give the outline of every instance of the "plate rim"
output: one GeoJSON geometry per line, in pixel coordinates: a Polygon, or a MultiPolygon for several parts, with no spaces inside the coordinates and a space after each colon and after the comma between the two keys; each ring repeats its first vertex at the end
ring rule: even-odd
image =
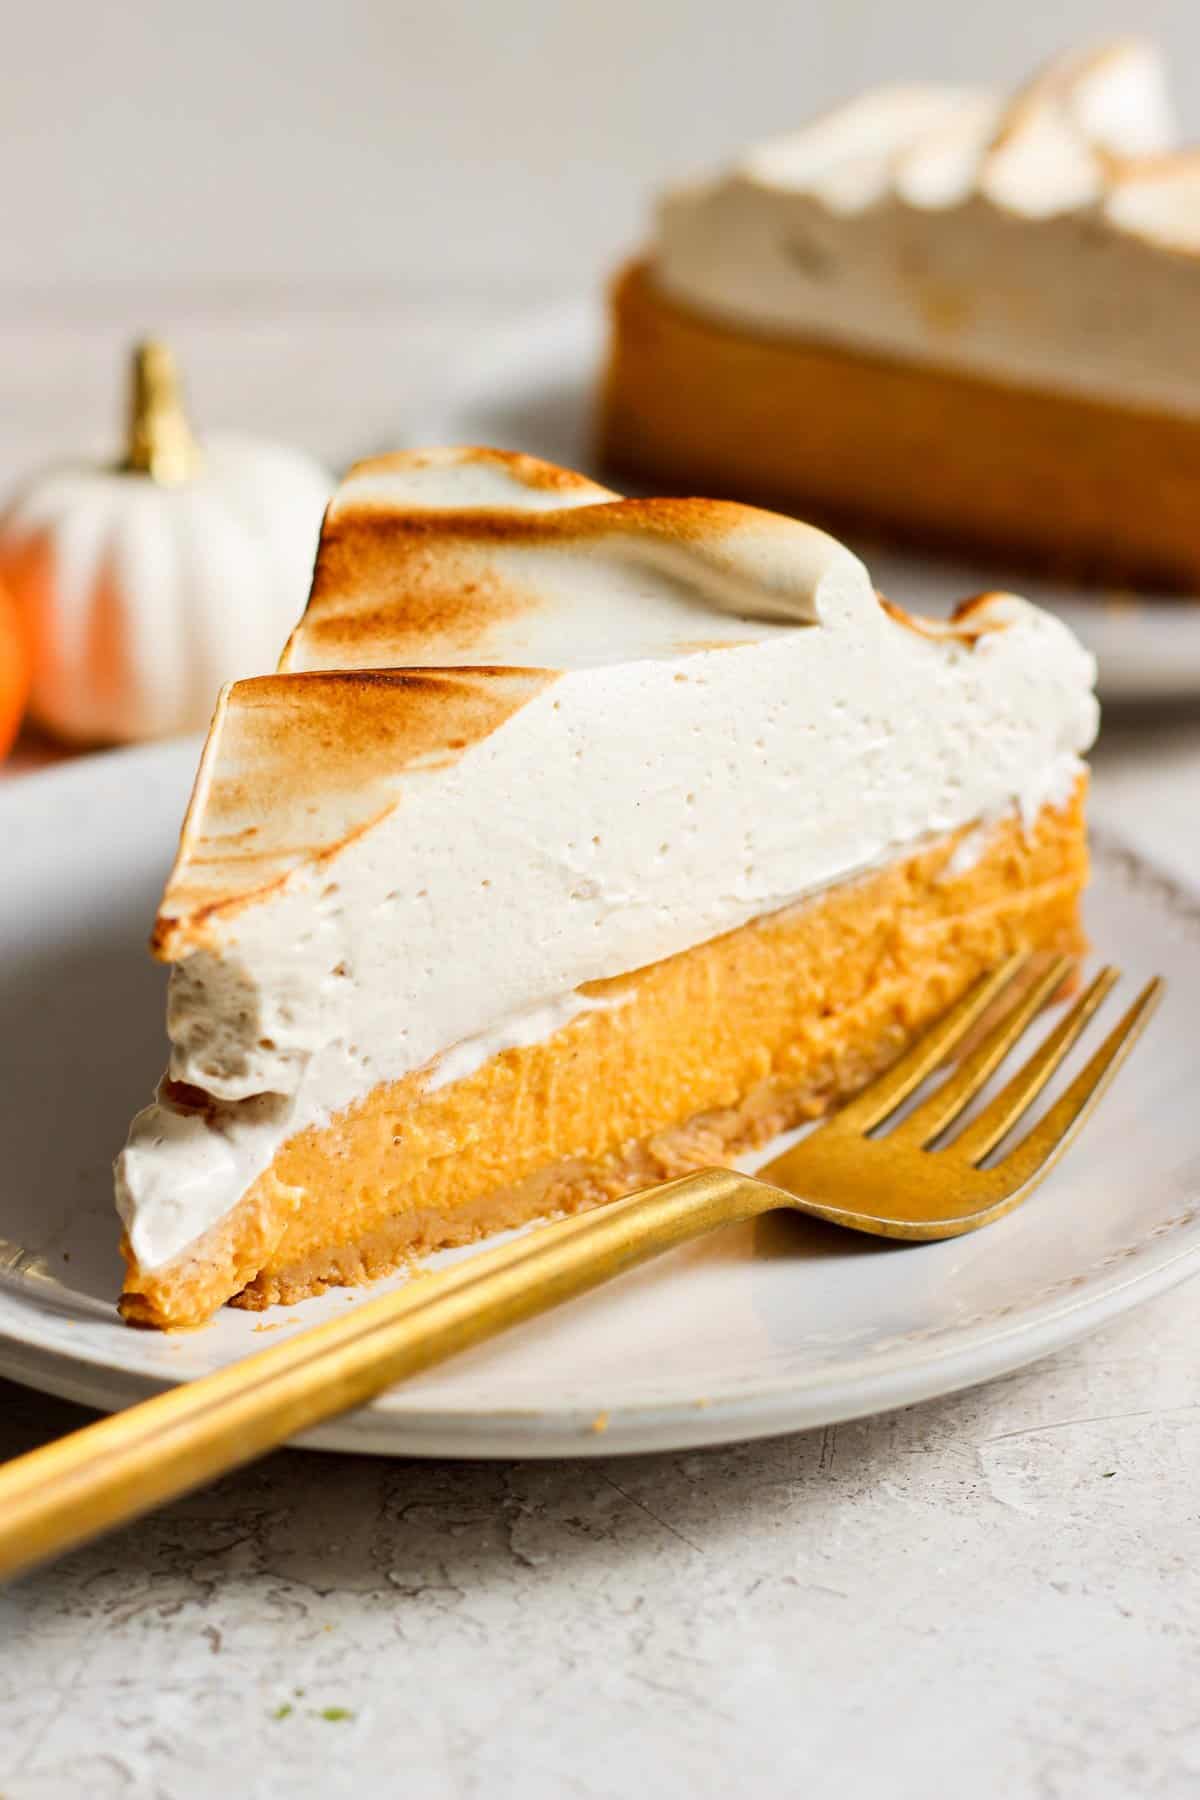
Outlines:
{"type": "MultiPolygon", "coordinates": [[[[781,1378],[738,1396],[715,1400],[619,1402],[604,1411],[574,1406],[559,1411],[514,1407],[475,1412],[454,1405],[414,1409],[386,1406],[387,1396],[290,1440],[286,1447],[339,1453],[462,1460],[534,1460],[670,1452],[719,1447],[843,1423],[962,1392],[1017,1371],[1074,1344],[1125,1313],[1200,1274],[1200,1234],[1193,1240],[1129,1273],[1124,1280],[1019,1320],[998,1331],[983,1325],[957,1335],[950,1355],[915,1346],[864,1381],[856,1375],[869,1361],[862,1358],[827,1386],[781,1378]]],[[[38,1391],[110,1414],[180,1384],[143,1370],[117,1371],[103,1361],[25,1343],[0,1326],[0,1375],[38,1391]]]]}

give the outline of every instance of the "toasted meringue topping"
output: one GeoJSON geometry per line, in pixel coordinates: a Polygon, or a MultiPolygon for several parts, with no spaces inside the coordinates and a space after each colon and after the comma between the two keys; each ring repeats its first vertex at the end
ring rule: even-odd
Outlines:
{"type": "Polygon", "coordinates": [[[802,130],[749,150],[737,169],[754,183],[820,198],[833,211],[861,211],[893,193],[915,206],[939,207],[960,203],[976,190],[1004,209],[1037,217],[1089,205],[1110,185],[1118,162],[1163,154],[1174,140],[1174,126],[1161,59],[1154,47],[1138,40],[1123,40],[1085,53],[1062,56],[1008,101],[982,90],[944,86],[890,86],[866,94],[802,130]]]}
{"type": "Polygon", "coordinates": [[[856,212],[878,201],[890,188],[895,170],[918,150],[955,139],[983,101],[990,115],[990,102],[972,89],[930,86],[889,86],[864,95],[803,130],[750,149],[738,167],[750,181],[781,190],[812,193],[833,211],[856,212]]]}
{"type": "Polygon", "coordinates": [[[876,89],[798,132],[751,149],[727,173],[669,194],[661,204],[654,267],[660,286],[686,303],[752,328],[819,336],[875,350],[1175,411],[1200,411],[1200,359],[1192,323],[1200,298],[1200,270],[1161,253],[1200,251],[1200,169],[1195,152],[1169,154],[1175,133],[1161,56],[1139,39],[1061,57],[1009,100],[981,89],[910,86],[876,89]]]}
{"type": "Polygon", "coordinates": [[[1162,247],[1194,254],[1200,253],[1200,150],[1129,165],[1114,178],[1105,205],[1105,216],[1114,226],[1162,247]]]}
{"type": "Polygon", "coordinates": [[[554,484],[536,459],[515,456],[506,472],[491,452],[452,450],[383,459],[353,469],[327,512],[307,612],[285,650],[280,669],[477,665],[489,661],[572,668],[678,653],[697,642],[741,641],[746,619],[814,624],[813,597],[828,559],[829,540],[804,525],[746,507],[705,500],[627,500],[580,477],[554,484]]]}
{"type": "Polygon", "coordinates": [[[386,1081],[421,1072],[434,1085],[594,1004],[586,989],[734,928],[940,832],[1068,791],[1096,726],[1092,663],[1061,624],[1012,596],[988,596],[937,629],[879,602],[861,562],[834,540],[797,522],[748,508],[697,501],[629,501],[530,459],[461,450],[385,459],[355,469],[330,507],[309,606],[277,675],[233,686],[219,707],[156,931],[157,953],[174,963],[169,1006],[172,1086],[136,1123],[118,1169],[118,1196],[136,1254],[148,1267],[170,1259],[232,1206],[284,1138],[386,1081]]]}

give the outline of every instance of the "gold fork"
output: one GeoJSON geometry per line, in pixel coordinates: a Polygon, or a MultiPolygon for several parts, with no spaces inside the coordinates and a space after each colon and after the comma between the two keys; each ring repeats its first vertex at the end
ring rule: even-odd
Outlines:
{"type": "Polygon", "coordinates": [[[591,1212],[547,1227],[361,1305],[345,1316],[83,1429],[0,1467],[0,1578],[89,1539],[266,1452],[319,1422],[361,1404],[388,1386],[710,1230],[779,1209],[795,1209],[861,1232],[908,1239],[939,1239],[978,1229],[1019,1205],[1061,1154],[1142,1030],[1163,990],[1153,979],[1060,1098],[1000,1162],[982,1166],[1049,1081],[1118,977],[1105,967],[1042,1044],[983,1110],[945,1148],[930,1149],[974,1098],[1072,968],[1071,958],[1057,958],[1035,975],[1040,958],[1017,955],[979,983],[879,1079],[755,1177],[716,1167],[670,1181],[591,1212]],[[888,1133],[870,1136],[998,1005],[1020,996],[934,1091],[888,1133]]]}

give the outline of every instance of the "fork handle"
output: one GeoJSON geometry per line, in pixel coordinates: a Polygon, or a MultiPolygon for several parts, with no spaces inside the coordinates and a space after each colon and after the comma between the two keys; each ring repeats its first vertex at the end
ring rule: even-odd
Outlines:
{"type": "Polygon", "coordinates": [[[779,1191],[730,1170],[709,1169],[660,1185],[476,1256],[439,1275],[418,1279],[284,1342],[86,1427],[0,1466],[0,1579],[93,1538],[268,1451],[324,1420],[360,1405],[384,1389],[512,1326],[562,1303],[687,1240],[726,1224],[746,1220],[784,1202],[779,1191]]]}

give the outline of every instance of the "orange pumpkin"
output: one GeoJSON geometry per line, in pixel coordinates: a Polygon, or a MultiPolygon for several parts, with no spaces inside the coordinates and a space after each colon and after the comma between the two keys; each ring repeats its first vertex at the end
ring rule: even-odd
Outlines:
{"type": "Polygon", "coordinates": [[[24,712],[31,680],[31,661],[26,633],[15,602],[4,588],[0,588],[0,759],[6,755],[16,737],[24,712]]]}

